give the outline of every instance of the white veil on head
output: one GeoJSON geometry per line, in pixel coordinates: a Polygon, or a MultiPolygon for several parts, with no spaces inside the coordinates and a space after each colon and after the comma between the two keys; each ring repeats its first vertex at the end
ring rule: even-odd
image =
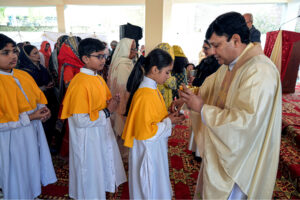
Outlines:
{"type": "Polygon", "coordinates": [[[117,135],[121,136],[125,123],[126,118],[124,116],[129,95],[126,88],[128,78],[133,68],[133,61],[129,57],[131,49],[132,44],[134,40],[127,38],[123,38],[118,44],[115,50],[113,55],[111,64],[109,68],[108,79],[108,85],[112,95],[119,94],[120,96],[120,101],[114,115],[111,116],[112,124],[113,129],[117,135]]]}
{"type": "Polygon", "coordinates": [[[129,58],[130,53],[132,44],[134,40],[132,39],[126,38],[122,38],[124,39],[121,39],[116,48],[113,55],[111,63],[109,68],[108,77],[108,85],[110,88],[111,90],[111,81],[116,75],[115,71],[117,70],[117,66],[121,63],[132,63],[132,60],[130,59],[129,58]]]}

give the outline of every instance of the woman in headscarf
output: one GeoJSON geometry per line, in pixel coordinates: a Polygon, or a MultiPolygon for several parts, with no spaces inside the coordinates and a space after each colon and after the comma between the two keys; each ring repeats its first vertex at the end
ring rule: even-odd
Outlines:
{"type": "Polygon", "coordinates": [[[49,70],[55,84],[55,86],[58,86],[58,66],[59,68],[58,62],[58,58],[57,58],[61,47],[65,41],[68,37],[67,35],[61,35],[57,40],[57,44],[56,42],[55,47],[51,55],[49,62],[49,70]]]}
{"type": "MultiPolygon", "coordinates": [[[[59,105],[55,96],[53,88],[53,83],[51,79],[50,75],[47,69],[39,63],[40,59],[39,51],[38,50],[35,46],[31,45],[25,45],[21,50],[19,57],[19,63],[18,68],[24,71],[25,71],[31,75],[39,87],[44,93],[48,101],[48,107],[50,110],[52,114],[50,119],[44,123],[43,124],[49,146],[51,145],[52,139],[55,133],[54,131],[55,123],[57,118],[57,114],[59,105]]],[[[49,150],[52,150],[51,146],[49,150]]]]}
{"type": "MultiPolygon", "coordinates": [[[[70,82],[76,74],[80,72],[80,68],[82,68],[85,64],[79,59],[78,48],[80,37],[73,36],[66,39],[62,45],[59,52],[58,57],[58,61],[59,91],[59,100],[61,104],[65,93],[68,87],[70,82]]],[[[60,134],[60,137],[64,137],[59,139],[57,145],[60,150],[60,156],[67,157],[69,153],[69,134],[67,122],[68,121],[64,120],[58,119],[56,123],[56,129],[60,132],[65,132],[64,134],[60,134]]],[[[60,111],[62,110],[62,106],[60,106],[60,111]]]]}
{"type": "Polygon", "coordinates": [[[78,52],[78,48],[79,42],[77,37],[76,36],[72,36],[72,37],[67,38],[61,47],[57,59],[58,57],[58,63],[59,69],[58,67],[59,83],[59,87],[60,101],[62,101],[65,91],[68,86],[70,82],[76,74],[80,72],[80,67],[81,69],[84,65],[84,64],[79,58],[78,52]]]}
{"type": "Polygon", "coordinates": [[[18,68],[27,72],[33,77],[35,81],[42,91],[45,91],[47,87],[48,88],[52,86],[51,78],[46,68],[40,64],[40,57],[38,49],[35,46],[31,45],[25,45],[21,50],[19,57],[19,64],[18,68]]]}
{"type": "MultiPolygon", "coordinates": [[[[187,76],[185,67],[188,63],[188,60],[183,51],[181,47],[177,45],[173,45],[174,55],[175,55],[174,66],[172,71],[172,75],[176,77],[177,89],[179,89],[179,86],[183,84],[187,85],[187,76]]],[[[173,94],[176,97],[178,97],[178,93],[176,89],[175,91],[174,89],[173,94]]]]}
{"type": "Polygon", "coordinates": [[[124,147],[121,138],[126,119],[124,115],[126,110],[126,107],[129,96],[129,94],[126,89],[128,78],[134,66],[132,61],[136,56],[137,53],[135,40],[127,38],[122,38],[115,49],[109,69],[108,76],[108,85],[110,89],[112,96],[114,96],[119,93],[120,95],[120,102],[118,107],[115,113],[111,116],[112,124],[113,129],[116,135],[122,157],[126,161],[128,154],[128,148],[124,147]]]}
{"type": "MultiPolygon", "coordinates": [[[[158,83],[158,88],[163,96],[167,109],[169,108],[173,100],[173,90],[176,90],[177,88],[176,79],[174,76],[170,76],[170,77],[163,85],[159,85],[158,83]]],[[[155,47],[163,50],[167,52],[171,55],[171,56],[174,61],[174,51],[172,47],[167,43],[161,43],[155,47]]]]}
{"type": "Polygon", "coordinates": [[[40,48],[40,51],[44,57],[45,62],[45,66],[47,69],[49,65],[49,61],[51,54],[51,47],[49,42],[45,41],[43,41],[40,48]]]}

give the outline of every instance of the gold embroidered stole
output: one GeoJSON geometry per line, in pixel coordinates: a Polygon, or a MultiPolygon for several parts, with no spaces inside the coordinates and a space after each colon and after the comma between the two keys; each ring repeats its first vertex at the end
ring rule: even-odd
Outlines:
{"type": "Polygon", "coordinates": [[[250,43],[242,53],[239,57],[237,62],[234,66],[232,71],[229,71],[229,67],[228,69],[222,83],[220,91],[217,97],[216,99],[215,97],[214,105],[219,107],[219,108],[223,109],[225,106],[226,101],[228,92],[235,75],[239,68],[240,68],[249,60],[255,56],[263,54],[263,52],[260,44],[258,43],[256,44],[250,43]]]}

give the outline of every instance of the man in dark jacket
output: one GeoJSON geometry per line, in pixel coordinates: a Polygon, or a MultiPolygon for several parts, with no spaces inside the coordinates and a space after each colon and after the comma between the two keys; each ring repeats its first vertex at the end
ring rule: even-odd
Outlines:
{"type": "Polygon", "coordinates": [[[212,74],[217,71],[220,66],[220,65],[216,59],[213,54],[213,51],[211,51],[211,46],[208,40],[204,40],[203,49],[206,56],[206,58],[202,59],[202,60],[198,66],[196,67],[197,71],[196,75],[192,83],[193,87],[194,86],[200,87],[206,78],[212,74]]]}
{"type": "Polygon", "coordinates": [[[250,31],[250,41],[253,42],[261,42],[260,38],[261,34],[260,31],[255,28],[253,24],[253,15],[250,13],[246,13],[243,15],[248,27],[250,31]]]}

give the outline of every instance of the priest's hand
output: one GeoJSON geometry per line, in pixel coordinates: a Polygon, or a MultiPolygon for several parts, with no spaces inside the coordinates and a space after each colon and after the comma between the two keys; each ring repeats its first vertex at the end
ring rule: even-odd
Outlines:
{"type": "Polygon", "coordinates": [[[170,113],[168,116],[170,119],[172,123],[173,124],[177,124],[183,121],[184,119],[185,121],[185,117],[184,115],[179,113],[179,111],[175,111],[177,112],[170,113]]]}
{"type": "Polygon", "coordinates": [[[189,89],[184,85],[181,86],[183,86],[183,90],[179,90],[179,93],[180,97],[189,108],[194,111],[200,113],[204,103],[201,97],[202,96],[196,95],[189,89]]]}
{"type": "Polygon", "coordinates": [[[171,104],[169,108],[169,110],[172,114],[173,113],[177,111],[181,110],[181,106],[182,107],[184,103],[183,99],[179,98],[181,99],[175,99],[171,104]]]}
{"type": "Polygon", "coordinates": [[[109,100],[107,102],[107,108],[109,111],[111,113],[115,111],[117,109],[120,102],[120,95],[118,92],[116,95],[109,100]]]}

